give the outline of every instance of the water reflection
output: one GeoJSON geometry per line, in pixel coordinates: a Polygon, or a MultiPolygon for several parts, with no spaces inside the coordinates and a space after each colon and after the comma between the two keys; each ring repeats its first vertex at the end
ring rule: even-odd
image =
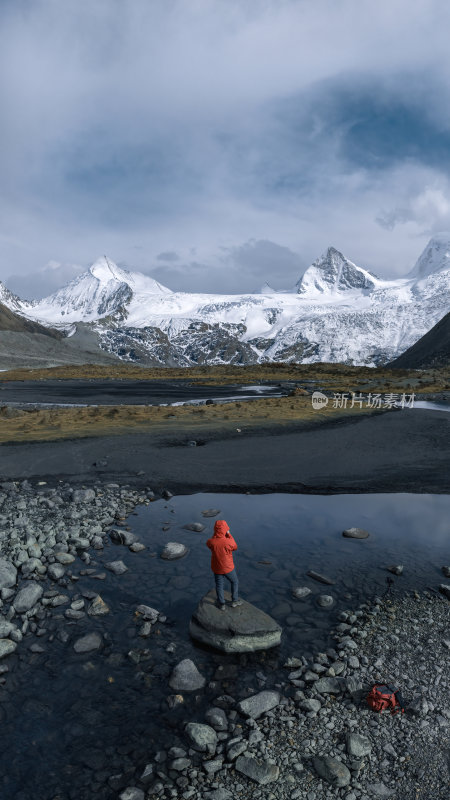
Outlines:
{"type": "MultiPolygon", "coordinates": [[[[247,688],[270,687],[279,681],[279,668],[288,655],[309,655],[332,644],[328,634],[340,610],[357,606],[364,598],[386,591],[386,564],[403,563],[404,575],[394,578],[394,592],[437,585],[444,579],[439,567],[450,562],[449,518],[450,495],[385,494],[321,496],[285,495],[194,495],[159,501],[138,508],[126,523],[148,548],[139,554],[112,544],[93,556],[97,572],[106,572],[105,581],[85,575],[62,590],[72,600],[84,590],[98,591],[112,611],[100,620],[86,617],[76,622],[66,621],[57,607],[43,625],[45,632],[39,639],[26,637],[14,655],[7,658],[10,669],[0,700],[2,731],[0,754],[0,795],[17,800],[49,800],[59,796],[79,800],[109,800],[118,796],[117,786],[109,784],[109,776],[120,773],[133,777],[165,743],[175,743],[182,720],[203,719],[204,710],[221,693],[240,698],[247,688]],[[224,656],[199,647],[189,640],[187,629],[189,618],[200,597],[213,586],[209,552],[204,543],[213,530],[214,518],[202,516],[202,509],[220,508],[219,517],[227,520],[239,546],[235,561],[240,579],[242,596],[273,615],[285,628],[281,647],[269,652],[246,656],[224,656]],[[192,657],[209,682],[204,692],[185,696],[185,704],[172,712],[167,706],[168,678],[175,663],[186,657],[192,657]],[[141,638],[133,613],[139,603],[147,603],[167,615],[167,623],[155,628],[148,639],[141,638]],[[104,637],[103,650],[82,656],[73,651],[73,640],[95,629],[104,637]],[[163,561],[158,555],[168,541],[184,542],[191,549],[187,557],[177,561],[163,561]],[[366,528],[372,536],[364,541],[343,539],[341,530],[354,526],[366,528]],[[119,577],[103,569],[103,563],[121,558],[130,569],[119,577]],[[331,587],[322,585],[305,576],[309,569],[326,574],[335,582],[331,587]],[[335,602],[330,611],[317,607],[316,598],[320,593],[332,594],[335,602]],[[304,601],[293,599],[291,589],[300,585],[308,585],[313,593],[304,601]],[[206,527],[202,533],[187,531],[184,524],[201,521],[206,527]],[[30,644],[37,641],[43,646],[43,653],[30,653],[30,644]],[[234,668],[222,679],[217,669],[224,665],[234,668]]],[[[86,565],[74,563],[75,575],[86,565]]]]}

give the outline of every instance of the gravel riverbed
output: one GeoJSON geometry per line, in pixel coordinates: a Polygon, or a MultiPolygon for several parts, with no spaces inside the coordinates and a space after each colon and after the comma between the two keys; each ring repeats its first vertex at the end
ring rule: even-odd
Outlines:
{"type": "MultiPolygon", "coordinates": [[[[92,761],[92,781],[77,783],[77,774],[59,790],[57,777],[46,786],[17,791],[10,800],[63,800],[179,798],[186,800],[225,800],[254,798],[294,800],[397,798],[401,800],[442,800],[449,796],[450,774],[450,604],[448,598],[434,591],[374,598],[359,608],[342,612],[334,634],[334,646],[308,660],[297,651],[282,666],[268,653],[267,663],[256,669],[243,657],[239,670],[248,672],[245,685],[230,682],[235,666],[204,667],[204,654],[180,661],[162,608],[133,607],[145,648],[129,650],[127,656],[138,663],[145,653],[158,653],[162,645],[171,658],[170,669],[162,674],[161,708],[165,718],[173,714],[173,744],[148,748],[146,758],[124,745],[111,754],[107,742],[100,742],[92,761]],[[405,714],[373,713],[364,701],[371,684],[389,681],[402,690],[406,705],[405,714]]],[[[94,659],[111,658],[107,632],[101,628],[108,609],[100,593],[83,589],[83,578],[99,576],[95,558],[113,538],[137,554],[145,548],[126,528],[126,518],[138,504],[156,499],[150,487],[138,489],[111,483],[78,487],[62,481],[54,486],[26,481],[0,483],[0,712],[6,695],[14,694],[17,660],[37,658],[57,640],[65,641],[88,672],[94,659]]],[[[104,566],[118,576],[123,567],[119,556],[104,566]]],[[[8,742],[8,726],[3,719],[0,741],[8,742]]],[[[29,769],[26,753],[21,754],[24,772],[29,769]]],[[[5,773],[0,779],[0,786],[8,786],[5,773]]]]}

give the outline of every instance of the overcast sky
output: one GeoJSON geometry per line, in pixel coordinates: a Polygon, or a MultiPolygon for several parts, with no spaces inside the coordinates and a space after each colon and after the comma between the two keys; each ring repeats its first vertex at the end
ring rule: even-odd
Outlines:
{"type": "Polygon", "coordinates": [[[121,265],[150,274],[173,289],[238,292],[258,289],[266,280],[275,288],[291,287],[310,263],[332,244],[353,261],[383,277],[403,276],[412,266],[433,232],[450,231],[450,4],[444,0],[141,0],[0,0],[1,113],[0,140],[0,280],[23,297],[43,296],[66,282],[104,253],[121,265]]]}

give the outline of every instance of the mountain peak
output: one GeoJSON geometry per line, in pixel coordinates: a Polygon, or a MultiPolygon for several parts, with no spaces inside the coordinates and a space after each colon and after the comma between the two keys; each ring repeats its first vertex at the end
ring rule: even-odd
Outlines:
{"type": "Polygon", "coordinates": [[[84,276],[92,276],[103,285],[113,281],[118,283],[125,284],[134,292],[149,294],[172,294],[171,290],[149,276],[139,272],[130,271],[119,267],[110,259],[105,255],[98,258],[91,266],[88,271],[84,276]]]}
{"type": "Polygon", "coordinates": [[[338,260],[345,261],[347,260],[339,250],[333,246],[329,246],[325,252],[320,259],[331,260],[338,260]]]}
{"type": "Polygon", "coordinates": [[[102,282],[113,280],[116,280],[122,282],[126,280],[127,272],[121,269],[105,255],[98,258],[91,266],[88,271],[93,277],[102,282]]]}
{"type": "Polygon", "coordinates": [[[339,250],[330,246],[305,272],[297,285],[299,294],[311,294],[316,295],[353,290],[361,290],[366,294],[374,289],[376,278],[369,272],[349,261],[339,250]]]}
{"type": "Polygon", "coordinates": [[[255,294],[275,294],[276,290],[266,281],[265,281],[260,288],[256,290],[255,294]]]}
{"type": "Polygon", "coordinates": [[[413,277],[419,280],[427,277],[432,274],[445,270],[450,269],[450,233],[442,233],[431,238],[410,273],[408,277],[413,277]]]}
{"type": "Polygon", "coordinates": [[[135,302],[140,306],[143,296],[152,297],[154,302],[163,296],[172,294],[171,290],[165,287],[149,276],[119,267],[105,255],[100,257],[84,272],[53,294],[33,303],[33,315],[36,319],[53,324],[96,320],[106,316],[117,314],[122,317],[128,313],[130,303],[135,302]]]}
{"type": "Polygon", "coordinates": [[[21,302],[19,297],[12,292],[0,281],[0,303],[2,303],[9,308],[15,311],[19,309],[21,302]]]}

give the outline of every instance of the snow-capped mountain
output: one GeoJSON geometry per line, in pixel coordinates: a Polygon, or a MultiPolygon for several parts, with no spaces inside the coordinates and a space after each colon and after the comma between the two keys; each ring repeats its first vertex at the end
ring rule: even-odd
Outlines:
{"type": "Polygon", "coordinates": [[[338,293],[350,291],[356,289],[366,294],[374,290],[382,282],[369,272],[357,266],[347,259],[335,248],[329,247],[327,251],[308,268],[298,283],[297,293],[308,296],[318,296],[328,293],[338,293]]]}
{"type": "Polygon", "coordinates": [[[276,291],[267,281],[262,284],[262,286],[254,293],[259,294],[274,294],[277,292],[276,291]]]}
{"type": "Polygon", "coordinates": [[[0,302],[6,306],[11,310],[14,311],[20,310],[22,302],[18,296],[14,294],[0,281],[0,302]]]}
{"type": "Polygon", "coordinates": [[[150,364],[185,365],[200,363],[254,363],[273,360],[306,362],[323,361],[376,365],[392,360],[426,333],[450,309],[450,234],[431,240],[412,271],[404,279],[384,280],[350,261],[332,246],[306,270],[294,289],[287,291],[275,291],[266,283],[258,294],[222,295],[173,292],[146,275],[121,269],[105,257],[98,259],[89,270],[62,289],[43,300],[30,303],[19,301],[21,313],[47,325],[62,326],[71,334],[79,322],[87,323],[96,333],[103,349],[124,359],[150,364]]]}
{"type": "Polygon", "coordinates": [[[440,234],[432,238],[417,261],[414,267],[409,274],[409,277],[419,280],[426,278],[433,274],[450,269],[450,236],[447,234],[440,234]]]}
{"type": "Polygon", "coordinates": [[[171,294],[171,290],[144,274],[133,272],[120,268],[105,256],[102,256],[84,273],[55,293],[39,301],[21,304],[21,311],[46,323],[67,323],[83,321],[89,322],[116,313],[134,298],[138,298],[141,294],[146,295],[171,294]]]}

